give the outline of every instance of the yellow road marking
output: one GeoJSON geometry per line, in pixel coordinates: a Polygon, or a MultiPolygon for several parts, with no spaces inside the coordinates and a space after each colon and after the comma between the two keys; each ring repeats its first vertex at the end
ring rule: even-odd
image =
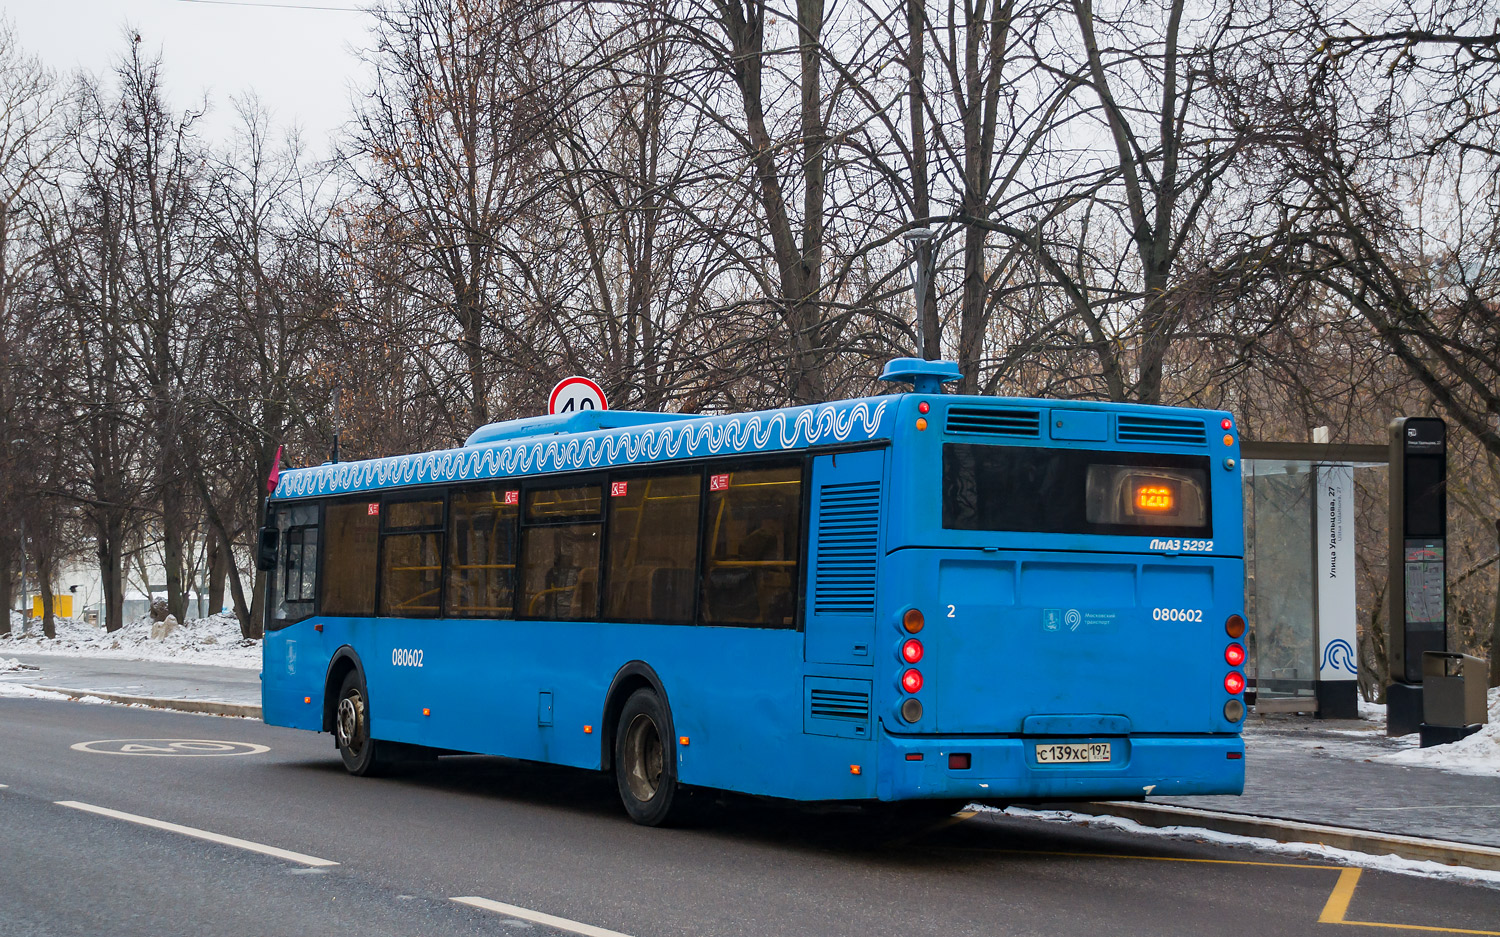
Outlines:
{"type": "Polygon", "coordinates": [[[1345,923],[1345,916],[1352,898],[1362,870],[1357,868],[1345,868],[1341,872],[1334,888],[1319,917],[1319,923],[1345,923]]]}
{"type": "Polygon", "coordinates": [[[1341,871],[1338,881],[1319,918],[1319,923],[1323,923],[1441,933],[1479,935],[1486,937],[1500,937],[1500,931],[1496,931],[1376,922],[1356,921],[1346,919],[1348,908],[1363,870],[1358,868],[1346,868],[1341,871]]]}

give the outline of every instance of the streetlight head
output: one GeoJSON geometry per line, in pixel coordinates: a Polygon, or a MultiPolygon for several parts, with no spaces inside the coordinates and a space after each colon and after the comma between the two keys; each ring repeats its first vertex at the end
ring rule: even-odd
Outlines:
{"type": "Polygon", "coordinates": [[[906,240],[913,241],[929,240],[935,237],[936,233],[933,229],[924,227],[909,230],[903,235],[906,240]]]}

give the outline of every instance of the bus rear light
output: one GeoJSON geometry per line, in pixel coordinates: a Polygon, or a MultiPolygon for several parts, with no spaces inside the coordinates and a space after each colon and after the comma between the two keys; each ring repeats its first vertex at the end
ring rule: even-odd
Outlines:
{"type": "Polygon", "coordinates": [[[1244,703],[1238,699],[1231,699],[1225,703],[1223,710],[1224,716],[1226,720],[1232,723],[1237,723],[1244,717],[1245,711],[1244,703]]]}
{"type": "Polygon", "coordinates": [[[1231,616],[1226,620],[1225,629],[1228,636],[1235,639],[1238,639],[1244,636],[1246,629],[1246,622],[1240,615],[1236,614],[1231,616]]]}
{"type": "Polygon", "coordinates": [[[918,403],[918,409],[920,413],[925,415],[930,412],[930,404],[925,401],[918,403]]]}
{"type": "Polygon", "coordinates": [[[1231,672],[1225,676],[1224,681],[1225,690],[1232,695],[1237,695],[1244,691],[1245,685],[1245,679],[1243,675],[1237,672],[1231,672]]]}
{"type": "Polygon", "coordinates": [[[901,679],[901,686],[904,691],[911,694],[915,694],[921,690],[923,685],[923,678],[921,672],[914,668],[910,668],[903,673],[901,679]]]}
{"type": "Polygon", "coordinates": [[[902,623],[903,628],[909,633],[914,634],[919,633],[923,628],[925,624],[925,620],[922,613],[919,609],[913,608],[906,611],[903,616],[902,623]]]}
{"type": "Polygon", "coordinates": [[[432,714],[430,708],[422,708],[422,714],[424,717],[428,717],[432,714]]]}
{"type": "Polygon", "coordinates": [[[850,765],[850,774],[858,776],[862,774],[862,770],[860,765],[850,765]]]}
{"type": "Polygon", "coordinates": [[[953,770],[967,770],[971,768],[971,753],[950,753],[948,757],[948,767],[953,770]]]}
{"type": "Polygon", "coordinates": [[[1243,757],[1243,752],[1226,752],[1226,760],[1241,760],[1243,757]]]}
{"type": "Polygon", "coordinates": [[[1226,434],[1223,438],[1223,444],[1226,446],[1232,446],[1234,442],[1234,439],[1232,435],[1226,434]]]}
{"type": "Polygon", "coordinates": [[[924,761],[924,753],[914,752],[905,754],[905,760],[910,762],[917,761],[924,761]]]}
{"type": "Polygon", "coordinates": [[[310,704],[312,700],[310,696],[305,696],[304,699],[304,704],[310,704]]]}
{"type": "Polygon", "coordinates": [[[928,424],[926,418],[918,418],[916,422],[916,429],[919,431],[925,431],[928,424]]]}
{"type": "Polygon", "coordinates": [[[901,716],[907,723],[915,723],[921,720],[923,713],[923,707],[921,702],[914,698],[908,698],[901,704],[900,711],[901,716]]]}
{"type": "Polygon", "coordinates": [[[914,664],[919,662],[922,658],[924,654],[924,649],[922,643],[918,640],[914,638],[905,641],[902,646],[901,651],[901,656],[907,663],[914,664]]]}
{"type": "Polygon", "coordinates": [[[1237,643],[1230,643],[1225,650],[1225,659],[1228,664],[1236,667],[1240,666],[1245,662],[1246,656],[1246,652],[1244,647],[1237,643]]]}
{"type": "Polygon", "coordinates": [[[1230,431],[1233,427],[1232,419],[1226,418],[1221,421],[1221,427],[1224,431],[1230,431]]]}

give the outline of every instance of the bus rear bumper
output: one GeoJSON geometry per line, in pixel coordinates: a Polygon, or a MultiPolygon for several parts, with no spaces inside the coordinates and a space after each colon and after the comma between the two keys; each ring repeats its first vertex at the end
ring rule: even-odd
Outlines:
{"type": "Polygon", "coordinates": [[[877,797],[882,800],[971,798],[985,800],[1068,800],[1211,794],[1242,794],[1244,785],[1244,744],[1239,734],[1228,735],[1076,738],[998,738],[882,737],[877,797]],[[1039,764],[1036,748],[1064,743],[1110,743],[1110,761],[1097,763],[1039,764]]]}

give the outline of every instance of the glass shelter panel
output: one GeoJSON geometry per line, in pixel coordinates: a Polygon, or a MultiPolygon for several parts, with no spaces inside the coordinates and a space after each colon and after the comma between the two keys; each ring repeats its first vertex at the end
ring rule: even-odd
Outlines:
{"type": "Polygon", "coordinates": [[[1247,671],[1256,677],[1259,696],[1293,695],[1301,691],[1310,692],[1317,675],[1315,612],[1311,463],[1258,460],[1245,464],[1251,505],[1247,514],[1250,635],[1247,671]]]}

